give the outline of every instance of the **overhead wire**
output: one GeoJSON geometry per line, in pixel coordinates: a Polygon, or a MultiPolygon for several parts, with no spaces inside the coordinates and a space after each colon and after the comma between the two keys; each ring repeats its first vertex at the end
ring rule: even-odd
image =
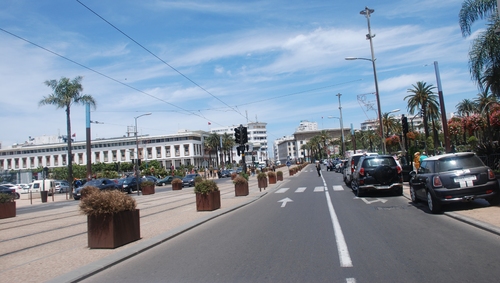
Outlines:
{"type": "Polygon", "coordinates": [[[231,109],[242,116],[242,117],[247,118],[243,114],[219,98],[203,87],[187,76],[158,56],[151,51],[140,43],[107,20],[99,14],[86,5],[79,0],[75,0],[91,12],[108,24],[123,35],[139,46],[154,57],[169,67],[174,71],[192,83],[199,88],[231,109]]]}

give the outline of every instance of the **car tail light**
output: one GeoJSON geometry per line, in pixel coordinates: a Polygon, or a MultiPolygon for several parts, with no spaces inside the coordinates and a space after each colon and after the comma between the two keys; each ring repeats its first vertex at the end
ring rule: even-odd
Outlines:
{"type": "Polygon", "coordinates": [[[398,174],[401,174],[402,170],[403,169],[399,166],[397,166],[397,170],[398,174]]]}
{"type": "Polygon", "coordinates": [[[354,167],[354,161],[351,161],[351,173],[355,172],[354,171],[354,169],[355,165],[354,167]]]}
{"type": "Polygon", "coordinates": [[[360,168],[359,174],[360,176],[364,176],[365,170],[364,168],[360,168]]]}
{"type": "Polygon", "coordinates": [[[433,179],[433,186],[436,187],[441,187],[443,186],[439,176],[434,176],[433,179]]]}
{"type": "Polygon", "coordinates": [[[492,180],[496,179],[495,173],[490,169],[488,169],[488,177],[491,181],[492,180]]]}

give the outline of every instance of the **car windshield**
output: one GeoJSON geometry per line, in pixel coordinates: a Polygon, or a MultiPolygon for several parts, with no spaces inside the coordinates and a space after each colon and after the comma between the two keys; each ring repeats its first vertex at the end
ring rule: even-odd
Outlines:
{"type": "Polygon", "coordinates": [[[394,159],[395,158],[371,158],[369,159],[365,159],[364,164],[364,166],[369,167],[376,167],[380,165],[396,166],[397,165],[394,159]]]}
{"type": "Polygon", "coordinates": [[[197,175],[195,174],[188,174],[188,176],[187,174],[185,178],[193,178],[197,175]]]}
{"type": "Polygon", "coordinates": [[[468,155],[464,156],[452,156],[454,157],[440,159],[437,163],[437,172],[442,172],[467,169],[484,166],[484,163],[477,156],[473,155],[468,155]]]}
{"type": "Polygon", "coordinates": [[[84,186],[98,186],[103,182],[100,180],[91,180],[87,182],[84,186]]]}

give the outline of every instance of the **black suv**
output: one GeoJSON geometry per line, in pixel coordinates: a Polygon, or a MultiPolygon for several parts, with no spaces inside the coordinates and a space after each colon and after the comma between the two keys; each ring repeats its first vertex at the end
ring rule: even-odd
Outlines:
{"type": "Polygon", "coordinates": [[[364,196],[367,191],[392,191],[397,195],[402,195],[403,193],[402,168],[398,165],[393,157],[389,155],[376,155],[374,156],[362,156],[359,161],[352,175],[351,187],[358,197],[364,196]]]}
{"type": "Polygon", "coordinates": [[[500,191],[499,184],[493,171],[482,162],[480,158],[471,152],[464,152],[462,153],[457,153],[434,156],[423,160],[418,171],[411,171],[410,190],[411,198],[413,202],[426,201],[431,212],[436,213],[440,212],[442,205],[447,203],[472,201],[477,198],[485,199],[492,205],[500,205],[500,191]]]}

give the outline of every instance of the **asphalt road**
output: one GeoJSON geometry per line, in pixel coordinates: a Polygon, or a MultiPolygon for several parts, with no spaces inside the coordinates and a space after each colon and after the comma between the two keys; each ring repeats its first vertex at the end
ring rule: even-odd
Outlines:
{"type": "Polygon", "coordinates": [[[424,205],[413,205],[405,197],[380,194],[358,199],[342,182],[340,174],[325,171],[320,179],[315,171],[301,172],[301,177],[285,182],[274,191],[252,204],[208,222],[158,246],[86,279],[84,282],[350,282],[493,282],[500,278],[500,270],[497,266],[500,256],[500,237],[442,215],[431,215],[424,205]]]}

